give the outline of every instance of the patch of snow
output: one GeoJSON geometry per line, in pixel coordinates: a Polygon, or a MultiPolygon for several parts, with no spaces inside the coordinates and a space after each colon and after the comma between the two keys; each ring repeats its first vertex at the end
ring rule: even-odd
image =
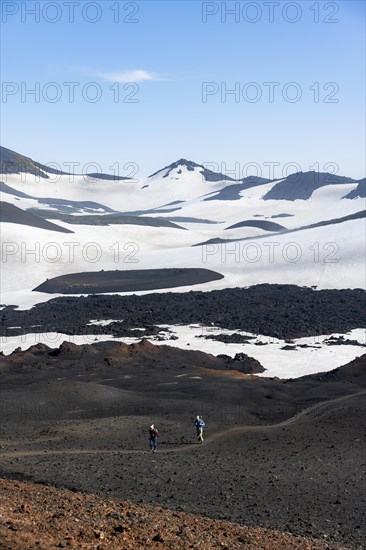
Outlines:
{"type": "MultiPolygon", "coordinates": [[[[359,346],[342,344],[334,346],[329,346],[323,342],[331,336],[342,336],[338,333],[295,339],[291,345],[298,346],[293,350],[282,349],[286,344],[286,341],[262,335],[256,335],[242,331],[236,331],[196,325],[159,325],[161,329],[170,330],[177,339],[157,343],[185,349],[197,350],[214,355],[225,354],[233,358],[237,353],[244,353],[258,360],[267,371],[256,376],[263,377],[296,378],[306,375],[329,371],[346,364],[365,353],[365,348],[359,346]],[[254,338],[243,344],[228,344],[218,341],[198,337],[214,333],[221,334],[229,334],[238,333],[254,338]],[[312,347],[306,348],[297,347],[301,344],[306,344],[312,347]]],[[[103,341],[117,341],[129,344],[139,342],[142,337],[116,338],[109,335],[68,335],[53,332],[41,334],[37,333],[18,336],[1,338],[1,349],[6,356],[19,347],[23,350],[35,344],[41,342],[51,347],[57,347],[64,341],[72,342],[80,345],[103,341]]],[[[348,339],[355,340],[362,344],[366,345],[366,331],[362,329],[355,329],[343,335],[348,339]]],[[[147,339],[154,342],[154,336],[147,339]]],[[[183,374],[175,377],[182,377],[187,376],[183,374]]]]}
{"type": "Polygon", "coordinates": [[[123,320],[124,319],[117,319],[119,320],[113,319],[109,319],[111,320],[90,320],[89,323],[86,324],[90,325],[105,326],[114,322],[119,322],[123,320]]]}

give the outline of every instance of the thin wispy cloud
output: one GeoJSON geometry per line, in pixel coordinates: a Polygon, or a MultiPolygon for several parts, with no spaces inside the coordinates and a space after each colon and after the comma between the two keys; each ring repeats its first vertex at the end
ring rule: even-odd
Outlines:
{"type": "Polygon", "coordinates": [[[131,70],[129,71],[118,72],[108,73],[99,73],[98,77],[99,76],[104,79],[113,82],[125,83],[130,82],[155,81],[163,80],[163,78],[156,74],[149,71],[143,70],[131,70]]]}

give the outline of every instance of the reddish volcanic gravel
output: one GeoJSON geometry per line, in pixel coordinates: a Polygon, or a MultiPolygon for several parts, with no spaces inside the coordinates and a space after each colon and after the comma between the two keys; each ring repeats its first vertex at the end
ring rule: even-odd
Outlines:
{"type": "Polygon", "coordinates": [[[39,549],[48,550],[52,548],[112,549],[135,550],[148,548],[165,549],[196,549],[209,550],[213,549],[288,550],[341,550],[340,546],[331,545],[322,541],[308,539],[265,529],[243,527],[226,521],[214,520],[196,515],[173,511],[150,505],[139,506],[127,501],[112,499],[103,499],[95,495],[83,494],[32,483],[6,480],[0,479],[1,498],[0,511],[0,549],[39,549]]]}
{"type": "Polygon", "coordinates": [[[366,355],[332,371],[292,380],[260,378],[241,372],[257,368],[256,362],[243,354],[237,361],[193,351],[154,345],[145,340],[132,345],[109,342],[78,346],[66,342],[53,350],[41,344],[0,358],[1,385],[0,528],[0,548],[18,549],[63,547],[127,549],[146,548],[253,548],[269,549],[316,548],[364,549],[366,501],[364,488],[365,454],[364,438],[366,394],[366,355]],[[206,422],[204,445],[197,444],[193,421],[196,414],[202,414],[206,422]],[[149,452],[148,429],[152,422],[160,429],[157,454],[149,452]]]}

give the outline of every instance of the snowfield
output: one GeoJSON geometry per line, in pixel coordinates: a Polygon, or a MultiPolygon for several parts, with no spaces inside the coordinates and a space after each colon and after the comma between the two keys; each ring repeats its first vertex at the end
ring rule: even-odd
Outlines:
{"type": "MultiPolygon", "coordinates": [[[[23,310],[58,296],[32,291],[47,279],[66,274],[95,271],[165,268],[206,268],[224,275],[224,279],[198,285],[194,289],[206,291],[265,283],[293,284],[321,289],[366,288],[365,263],[365,218],[354,219],[313,228],[302,228],[307,225],[352,215],[365,209],[365,198],[345,199],[346,194],[358,187],[355,182],[327,185],[316,189],[308,200],[263,200],[264,196],[281,180],[251,187],[240,191],[231,201],[215,198],[219,191],[236,183],[231,181],[207,182],[198,168],[189,170],[183,165],[170,171],[162,170],[152,177],[134,181],[110,181],[93,179],[82,176],[50,176],[49,180],[23,173],[3,175],[4,188],[0,199],[24,210],[31,209],[38,217],[46,210],[56,213],[57,218],[46,218],[58,226],[74,232],[69,234],[3,221],[1,225],[1,305],[16,305],[23,310]],[[171,220],[180,227],[158,227],[130,224],[99,225],[97,220],[112,211],[118,213],[171,220]],[[74,217],[93,215],[92,224],[68,223],[61,218],[65,212],[74,217]],[[260,221],[276,223],[293,232],[267,231],[260,221]],[[246,221],[259,225],[226,229],[232,225],[246,221]],[[218,243],[216,239],[232,241],[218,243]]],[[[284,342],[272,342],[266,346],[238,345],[197,339],[193,328],[175,327],[178,338],[173,344],[216,353],[234,354],[243,351],[258,359],[267,370],[263,376],[299,376],[340,366],[363,352],[361,347],[348,346],[305,348],[288,351],[281,350],[284,342]]],[[[23,347],[20,337],[6,339],[2,347],[6,354],[19,345],[23,347]]],[[[191,291],[191,286],[170,289],[178,292],[191,291]]],[[[134,294],[145,294],[151,291],[141,291],[134,294]]]]}
{"type": "MultiPolygon", "coordinates": [[[[232,357],[239,353],[244,353],[258,360],[266,370],[256,376],[287,378],[295,378],[319,372],[326,372],[343,365],[364,354],[365,347],[353,345],[327,345],[324,341],[332,335],[326,335],[294,339],[290,345],[296,349],[283,349],[286,345],[286,341],[262,335],[255,335],[241,331],[233,331],[196,325],[159,325],[161,329],[165,329],[167,338],[173,334],[177,339],[163,341],[157,340],[152,336],[147,339],[155,343],[181,348],[200,351],[214,355],[225,354],[232,357]],[[205,338],[205,336],[235,333],[245,335],[253,338],[244,344],[231,344],[205,338]],[[306,344],[307,348],[297,347],[306,344]]],[[[51,332],[42,334],[35,333],[19,336],[2,338],[1,349],[6,356],[19,347],[24,350],[40,342],[52,347],[58,347],[65,341],[81,345],[110,340],[123,342],[129,344],[140,342],[142,336],[136,337],[115,338],[109,335],[68,335],[60,333],[51,332]]],[[[362,329],[355,329],[344,335],[346,339],[354,340],[366,347],[366,331],[362,329]]],[[[94,321],[89,324],[108,324],[108,321],[99,322],[94,321]]],[[[341,334],[332,334],[337,338],[341,334]]]]}
{"type": "MultiPolygon", "coordinates": [[[[184,165],[170,171],[168,177],[163,177],[168,170],[162,170],[152,177],[136,182],[98,180],[80,176],[51,176],[49,181],[30,174],[3,175],[8,191],[2,193],[2,199],[22,209],[59,210],[55,201],[51,207],[37,201],[46,198],[61,201],[76,201],[78,215],[91,213],[87,207],[83,213],[82,203],[94,201],[94,215],[102,216],[105,207],[122,212],[138,212],[140,216],[189,219],[176,222],[181,228],[155,227],[140,225],[82,225],[49,218],[51,222],[74,232],[68,235],[52,231],[6,222],[1,224],[2,253],[1,302],[26,308],[51,297],[31,290],[47,279],[64,274],[88,271],[184,267],[204,267],[224,274],[224,280],[199,285],[198,289],[207,290],[239,286],[244,287],[259,283],[285,283],[323,288],[365,288],[365,218],[288,233],[266,231],[260,227],[241,227],[227,230],[229,226],[247,220],[258,222],[262,220],[272,221],[292,230],[317,222],[349,216],[366,208],[364,197],[351,200],[342,198],[357,187],[357,183],[327,185],[315,190],[309,200],[262,200],[264,196],[281,180],[241,190],[239,200],[204,200],[233,183],[229,181],[206,182],[198,167],[191,171],[184,165]],[[235,241],[194,246],[212,239],[230,239],[235,241]],[[211,221],[216,223],[194,223],[194,219],[211,221]],[[157,207],[159,212],[150,212],[157,207]],[[33,198],[22,198],[24,194],[33,198]]],[[[181,287],[176,291],[185,292],[191,288],[181,287]]]]}

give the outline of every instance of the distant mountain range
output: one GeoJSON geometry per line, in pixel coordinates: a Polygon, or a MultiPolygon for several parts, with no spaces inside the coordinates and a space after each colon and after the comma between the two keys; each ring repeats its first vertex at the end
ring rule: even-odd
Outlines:
{"type": "MultiPolygon", "coordinates": [[[[116,178],[109,174],[75,174],[71,176],[2,147],[0,153],[0,212],[2,251],[1,303],[28,307],[48,297],[35,290],[48,279],[79,273],[142,270],[159,270],[159,276],[164,277],[167,269],[208,269],[218,274],[218,279],[200,283],[200,290],[249,286],[260,283],[294,284],[322,288],[365,288],[365,179],[357,180],[346,176],[314,172],[298,172],[281,179],[270,180],[253,176],[238,180],[189,160],[182,158],[146,177],[132,179],[116,178]]],[[[110,292],[120,292],[119,287],[110,287],[110,292]]],[[[189,290],[193,284],[189,283],[181,291],[189,290]]]]}
{"type": "MultiPolygon", "coordinates": [[[[11,174],[28,173],[36,175],[46,179],[50,178],[48,174],[57,175],[70,175],[70,173],[55,169],[35,161],[30,158],[6,148],[1,146],[0,149],[0,174],[11,174]]],[[[102,174],[91,173],[86,175],[100,179],[113,180],[129,180],[130,178],[101,173],[102,174]]]]}
{"type": "MultiPolygon", "coordinates": [[[[203,180],[209,183],[222,182],[229,182],[220,189],[213,192],[208,192],[205,201],[222,200],[234,201],[240,199],[242,191],[275,181],[275,185],[263,196],[263,200],[306,200],[310,198],[315,190],[328,185],[351,184],[359,184],[343,197],[351,200],[358,197],[366,197],[366,179],[356,180],[346,176],[341,176],[325,172],[308,171],[291,174],[282,179],[272,180],[255,176],[250,176],[237,180],[227,175],[207,169],[202,165],[182,158],[148,176],[145,188],[151,186],[154,179],[166,179],[177,180],[186,173],[199,173],[203,180]]],[[[29,173],[48,179],[50,174],[69,175],[69,173],[54,169],[4,147],[0,147],[0,173],[9,174],[29,173]]],[[[93,178],[103,180],[129,181],[131,178],[102,173],[91,173],[86,175],[93,178]]]]}

